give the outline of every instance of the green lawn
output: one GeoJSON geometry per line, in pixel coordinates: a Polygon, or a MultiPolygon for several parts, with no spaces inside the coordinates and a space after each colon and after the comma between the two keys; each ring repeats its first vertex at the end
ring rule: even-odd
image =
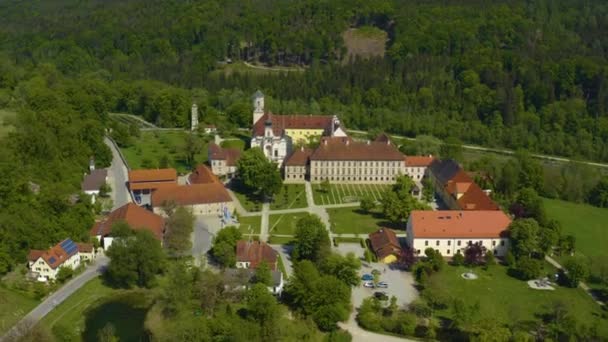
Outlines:
{"type": "Polygon", "coordinates": [[[283,185],[279,193],[275,196],[273,201],[270,205],[270,209],[273,210],[300,208],[307,207],[307,203],[305,189],[304,184],[283,184],[283,185]]]}
{"type": "Polygon", "coordinates": [[[258,234],[259,236],[261,229],[261,216],[249,216],[245,217],[241,216],[240,218],[239,216],[239,224],[240,222],[239,229],[242,234],[258,234]]]}
{"type": "Polygon", "coordinates": [[[289,244],[293,241],[293,237],[272,236],[270,236],[268,240],[268,243],[271,244],[289,244]]]}
{"type": "MultiPolygon", "coordinates": [[[[134,139],[134,144],[129,147],[121,149],[131,169],[148,168],[156,168],[160,166],[161,159],[164,156],[168,157],[169,166],[175,168],[181,173],[187,173],[190,169],[186,162],[185,149],[185,143],[186,135],[190,132],[182,131],[142,131],[140,138],[134,139]]],[[[207,159],[207,144],[205,143],[201,147],[199,153],[194,156],[197,163],[204,163],[207,159]]]]}
{"type": "Polygon", "coordinates": [[[315,204],[320,205],[340,204],[345,203],[356,202],[364,197],[368,197],[378,201],[380,200],[384,191],[388,189],[391,185],[369,184],[330,184],[330,192],[324,192],[320,184],[312,184],[313,192],[313,197],[315,204]]]}
{"type": "Polygon", "coordinates": [[[245,149],[245,143],[243,140],[237,139],[229,139],[231,140],[226,140],[222,141],[221,146],[223,148],[236,148],[242,151],[245,149]]]}
{"type": "Polygon", "coordinates": [[[548,217],[560,221],[564,234],[573,234],[576,238],[576,248],[577,252],[586,256],[591,257],[603,255],[608,255],[608,236],[607,232],[608,214],[608,209],[603,208],[599,208],[584,204],[580,204],[558,200],[548,199],[544,199],[544,202],[548,217]]]}
{"type": "Polygon", "coordinates": [[[0,138],[7,134],[14,129],[12,122],[16,116],[16,112],[13,111],[8,109],[0,109],[0,138]]]}
{"type": "Polygon", "coordinates": [[[51,329],[57,325],[73,329],[74,336],[78,336],[84,341],[94,341],[97,337],[97,332],[108,323],[113,324],[117,335],[123,341],[140,340],[144,335],[144,322],[149,302],[145,293],[140,290],[116,290],[103,285],[100,278],[95,278],[86,284],[42,319],[41,323],[51,329]]]}
{"type": "MultiPolygon", "coordinates": [[[[598,318],[602,309],[581,289],[575,289],[559,287],[554,291],[540,291],[529,288],[526,282],[515,279],[507,275],[507,268],[499,265],[490,267],[486,272],[481,268],[475,268],[474,272],[480,277],[476,280],[465,280],[460,275],[470,269],[463,267],[446,266],[442,271],[430,277],[431,283],[437,290],[453,298],[460,298],[470,305],[479,302],[480,310],[477,318],[492,317],[507,323],[535,320],[535,313],[547,311],[550,305],[557,301],[563,302],[575,318],[580,322],[597,327],[602,336],[608,337],[608,320],[598,318]]],[[[439,314],[448,318],[453,314],[448,310],[444,310],[439,314]]]]}
{"type": "Polygon", "coordinates": [[[0,287],[0,337],[30,311],[40,303],[26,294],[13,290],[0,287]]]}
{"type": "Polygon", "coordinates": [[[334,233],[345,234],[368,234],[382,227],[392,227],[392,225],[384,219],[378,211],[375,211],[369,214],[363,214],[358,207],[353,207],[351,208],[339,208],[327,209],[332,226],[332,230],[334,233]]]}
{"type": "Polygon", "coordinates": [[[271,215],[269,217],[269,234],[286,235],[291,235],[295,234],[296,224],[299,219],[309,214],[303,211],[302,213],[279,214],[271,215]]]}

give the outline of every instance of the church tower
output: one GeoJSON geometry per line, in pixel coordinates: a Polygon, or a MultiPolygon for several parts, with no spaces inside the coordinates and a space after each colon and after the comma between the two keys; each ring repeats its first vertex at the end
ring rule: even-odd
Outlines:
{"type": "Polygon", "coordinates": [[[197,129],[199,123],[198,118],[198,108],[196,104],[195,103],[192,105],[191,112],[191,130],[193,131],[197,129]]]}
{"type": "Polygon", "coordinates": [[[254,109],[253,116],[253,125],[261,119],[264,114],[264,97],[263,93],[259,90],[257,90],[255,94],[253,96],[253,105],[254,109]]]}

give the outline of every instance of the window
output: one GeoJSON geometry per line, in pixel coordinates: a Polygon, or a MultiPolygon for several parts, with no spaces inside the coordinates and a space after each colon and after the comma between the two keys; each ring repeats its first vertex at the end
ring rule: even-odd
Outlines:
{"type": "Polygon", "coordinates": [[[440,241],[438,239],[436,242],[436,246],[439,246],[440,245],[440,241]]]}
{"type": "Polygon", "coordinates": [[[416,254],[420,254],[420,250],[418,250],[420,249],[416,250],[416,254]]]}
{"type": "Polygon", "coordinates": [[[496,246],[496,241],[492,241],[492,246],[496,246]]]}
{"type": "Polygon", "coordinates": [[[471,246],[472,245],[472,241],[470,240],[469,239],[468,245],[471,246]]]}
{"type": "Polygon", "coordinates": [[[505,245],[505,241],[503,240],[501,240],[501,244],[499,245],[504,246],[505,245]]]}
{"type": "Polygon", "coordinates": [[[425,246],[428,246],[428,240],[425,240],[425,246]]]}
{"type": "Polygon", "coordinates": [[[448,240],[447,243],[448,246],[451,246],[451,240],[448,240]]]}
{"type": "Polygon", "coordinates": [[[457,242],[457,246],[461,246],[461,240],[458,240],[457,242]]]}
{"type": "Polygon", "coordinates": [[[450,254],[450,250],[448,250],[450,249],[446,250],[446,254],[450,255],[448,254],[450,254]]]}

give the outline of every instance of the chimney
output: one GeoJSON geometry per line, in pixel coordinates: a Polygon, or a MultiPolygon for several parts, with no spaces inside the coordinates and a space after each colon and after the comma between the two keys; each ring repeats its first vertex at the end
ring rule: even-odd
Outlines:
{"type": "Polygon", "coordinates": [[[349,141],[350,143],[349,139],[345,139],[345,145],[348,146],[349,146],[349,141]]]}
{"type": "Polygon", "coordinates": [[[324,139],[323,142],[324,145],[327,145],[327,139],[324,139]]]}
{"type": "Polygon", "coordinates": [[[366,141],[367,145],[370,145],[370,140],[368,140],[366,141]]]}
{"type": "Polygon", "coordinates": [[[299,150],[304,151],[304,146],[301,146],[301,149],[299,150]]]}
{"type": "Polygon", "coordinates": [[[91,171],[95,170],[95,162],[93,157],[91,157],[89,163],[89,170],[91,171]]]}

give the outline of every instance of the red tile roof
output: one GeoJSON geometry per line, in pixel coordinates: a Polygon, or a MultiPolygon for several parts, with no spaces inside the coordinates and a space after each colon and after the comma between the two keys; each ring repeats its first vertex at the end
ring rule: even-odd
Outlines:
{"type": "Polygon", "coordinates": [[[175,169],[170,168],[168,169],[145,169],[129,171],[129,186],[130,190],[157,189],[169,185],[173,185],[177,184],[177,173],[175,169]]]}
{"type": "Polygon", "coordinates": [[[79,252],[84,253],[92,253],[93,251],[93,244],[89,243],[77,243],[78,249],[79,252]]]}
{"type": "Polygon", "coordinates": [[[434,159],[434,157],[430,156],[406,156],[405,159],[405,166],[408,167],[427,167],[431,164],[434,159]]]}
{"type": "Polygon", "coordinates": [[[75,247],[73,242],[69,239],[65,239],[56,245],[45,251],[39,250],[31,250],[28,256],[28,261],[35,261],[41,257],[52,269],[56,269],[58,267],[71,257],[79,252],[75,247]],[[62,247],[65,242],[67,250],[62,247]],[[69,245],[73,246],[72,250],[69,245]]]}
{"type": "Polygon", "coordinates": [[[219,180],[206,165],[198,165],[189,177],[190,184],[202,184],[215,183],[219,183],[219,180]]]}
{"type": "Polygon", "coordinates": [[[239,160],[242,152],[239,148],[223,148],[214,143],[210,143],[208,149],[209,160],[225,160],[227,166],[236,166],[237,161],[239,160]]]}
{"type": "Polygon", "coordinates": [[[136,230],[143,229],[151,231],[157,239],[162,240],[165,222],[162,217],[132,203],[129,203],[111,212],[106,218],[98,222],[91,228],[90,233],[91,236],[106,236],[110,235],[113,224],[120,221],[124,221],[132,228],[136,230]]]}
{"type": "Polygon", "coordinates": [[[310,155],[310,160],[361,160],[384,161],[404,161],[404,155],[398,150],[396,146],[389,141],[383,142],[373,141],[375,142],[364,142],[354,141],[348,137],[326,137],[321,139],[321,143],[317,149],[310,155]]]}
{"type": "Polygon", "coordinates": [[[322,129],[327,131],[331,130],[331,127],[333,116],[315,115],[275,115],[270,113],[266,113],[253,125],[253,136],[263,136],[265,131],[265,124],[269,119],[272,124],[273,132],[275,136],[281,136],[285,129],[322,129]]]}
{"type": "Polygon", "coordinates": [[[301,148],[303,149],[298,149],[295,151],[286,159],[285,164],[287,166],[306,166],[307,163],[309,158],[313,151],[311,149],[305,148],[301,148]]]}
{"type": "Polygon", "coordinates": [[[370,242],[373,250],[379,259],[382,259],[390,255],[396,255],[401,252],[401,248],[396,235],[394,231],[390,229],[386,228],[382,228],[375,232],[369,234],[370,242]]]}
{"type": "Polygon", "coordinates": [[[236,259],[240,262],[250,262],[250,268],[257,268],[262,261],[266,261],[271,270],[275,270],[278,256],[277,252],[264,242],[254,241],[251,242],[243,240],[238,240],[236,248],[236,259]]]}
{"type": "Polygon", "coordinates": [[[497,238],[504,237],[511,222],[510,218],[500,210],[448,210],[446,211],[412,211],[410,215],[410,221],[414,238],[497,238]]]}
{"type": "Polygon", "coordinates": [[[170,187],[164,187],[157,190],[151,195],[152,207],[160,207],[167,201],[173,201],[179,205],[190,205],[216,203],[231,202],[232,199],[222,183],[210,183],[206,184],[177,185],[170,187]]]}
{"type": "Polygon", "coordinates": [[[43,250],[30,250],[27,257],[28,261],[35,261],[45,253],[45,251],[43,250]]]}

